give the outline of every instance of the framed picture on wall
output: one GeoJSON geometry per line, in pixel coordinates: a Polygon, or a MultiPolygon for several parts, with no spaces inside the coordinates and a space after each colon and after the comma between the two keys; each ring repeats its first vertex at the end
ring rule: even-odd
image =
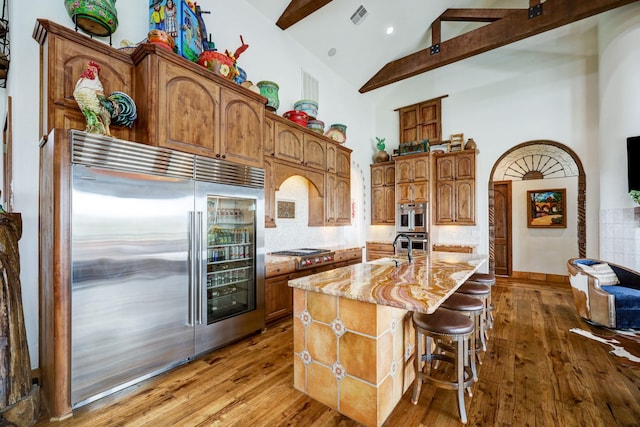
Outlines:
{"type": "Polygon", "coordinates": [[[552,189],[550,190],[531,190],[527,191],[527,226],[530,228],[566,228],[566,189],[552,189]]]}

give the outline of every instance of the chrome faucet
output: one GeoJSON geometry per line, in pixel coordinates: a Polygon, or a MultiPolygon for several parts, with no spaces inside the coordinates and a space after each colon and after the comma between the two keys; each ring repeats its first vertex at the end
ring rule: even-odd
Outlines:
{"type": "Polygon", "coordinates": [[[412,261],[412,243],[411,238],[407,235],[403,233],[398,233],[400,234],[397,234],[393,242],[394,251],[396,249],[396,245],[398,240],[400,237],[404,237],[407,239],[408,245],[408,253],[407,251],[408,262],[411,263],[412,261]]]}

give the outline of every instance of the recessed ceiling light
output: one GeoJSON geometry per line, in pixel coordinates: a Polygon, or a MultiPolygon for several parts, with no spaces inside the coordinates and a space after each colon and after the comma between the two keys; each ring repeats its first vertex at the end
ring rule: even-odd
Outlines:
{"type": "Polygon", "coordinates": [[[332,57],[333,56],[336,54],[336,49],[334,48],[330,48],[328,52],[328,56],[332,57]]]}
{"type": "Polygon", "coordinates": [[[393,33],[394,29],[394,27],[392,26],[388,26],[386,29],[386,34],[389,35],[393,33]]]}

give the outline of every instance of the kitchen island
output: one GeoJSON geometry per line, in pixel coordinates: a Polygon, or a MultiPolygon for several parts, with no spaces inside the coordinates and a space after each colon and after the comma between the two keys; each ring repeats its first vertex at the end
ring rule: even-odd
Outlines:
{"type": "Polygon", "coordinates": [[[294,287],[294,387],[346,416],[367,426],[381,426],[414,380],[413,360],[415,341],[410,312],[431,313],[487,260],[487,255],[440,252],[416,255],[410,264],[405,257],[391,257],[353,265],[289,281],[289,286],[294,287]]]}

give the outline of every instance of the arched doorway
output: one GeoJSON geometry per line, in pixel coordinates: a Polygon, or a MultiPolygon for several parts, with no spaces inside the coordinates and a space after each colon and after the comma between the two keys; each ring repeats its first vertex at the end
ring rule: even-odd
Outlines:
{"type": "Polygon", "coordinates": [[[499,182],[532,179],[539,179],[577,176],[577,228],[576,232],[578,252],[580,257],[586,257],[586,176],[580,159],[569,147],[557,142],[546,140],[535,140],[516,145],[506,152],[497,160],[492,169],[488,185],[489,207],[489,271],[495,272],[496,260],[496,204],[494,182],[499,182]]]}

